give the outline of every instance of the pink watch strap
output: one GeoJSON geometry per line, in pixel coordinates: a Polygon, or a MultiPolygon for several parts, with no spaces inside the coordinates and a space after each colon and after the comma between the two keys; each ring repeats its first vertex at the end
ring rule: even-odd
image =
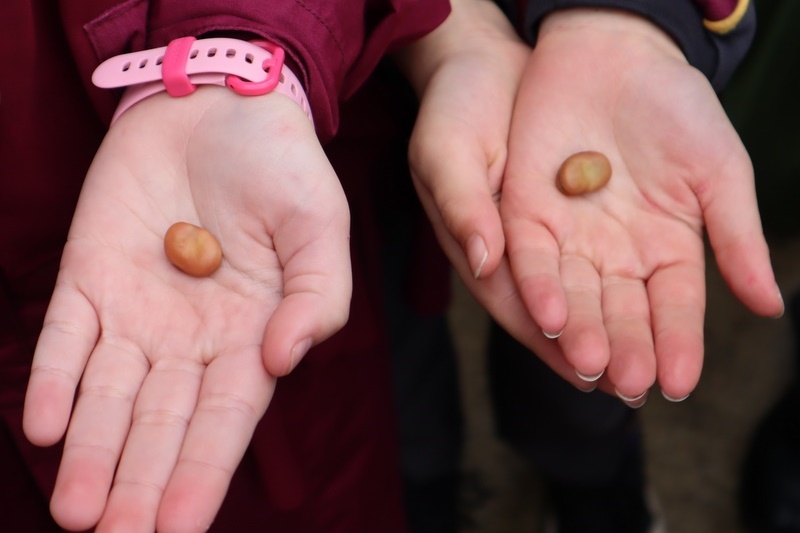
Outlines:
{"type": "Polygon", "coordinates": [[[265,94],[274,91],[284,95],[295,101],[313,123],[313,118],[310,107],[301,83],[284,63],[284,49],[266,41],[249,42],[236,39],[224,38],[197,39],[186,37],[172,41],[165,47],[119,55],[104,61],[93,73],[92,80],[95,85],[102,88],[114,88],[127,87],[113,118],[112,123],[126,110],[139,101],[154,94],[165,91],[175,98],[193,93],[197,85],[210,84],[225,86],[239,94],[250,96],[265,94]]]}

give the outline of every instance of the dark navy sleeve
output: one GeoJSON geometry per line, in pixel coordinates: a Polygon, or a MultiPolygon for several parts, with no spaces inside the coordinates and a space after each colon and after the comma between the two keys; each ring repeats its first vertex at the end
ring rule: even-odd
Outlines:
{"type": "Polygon", "coordinates": [[[596,7],[620,9],[635,13],[648,19],[660,27],[675,40],[691,65],[703,72],[717,91],[725,86],[750,47],[755,31],[756,21],[753,3],[748,0],[519,0],[499,0],[505,11],[510,14],[520,28],[523,35],[530,44],[535,43],[540,22],[548,14],[556,10],[578,7],[596,7]]]}

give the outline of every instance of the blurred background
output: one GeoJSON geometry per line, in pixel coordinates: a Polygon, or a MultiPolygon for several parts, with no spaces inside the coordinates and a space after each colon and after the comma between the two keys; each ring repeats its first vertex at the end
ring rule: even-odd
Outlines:
{"type": "MultiPolygon", "coordinates": [[[[706,332],[706,356],[703,376],[694,394],[680,404],[669,403],[658,394],[652,394],[640,411],[644,425],[648,475],[670,533],[745,533],[739,519],[737,498],[741,466],[756,425],[784,391],[793,372],[795,343],[788,318],[770,319],[755,317],[733,298],[710,262],[709,297],[706,332]]],[[[519,533],[540,531],[546,500],[534,468],[496,438],[489,403],[483,347],[488,323],[482,310],[456,282],[456,300],[449,318],[456,334],[464,410],[466,447],[463,466],[464,484],[462,491],[462,532],[467,533],[519,533]]],[[[773,244],[773,258],[780,285],[786,294],[800,289],[800,240],[779,240],[773,244]]]]}

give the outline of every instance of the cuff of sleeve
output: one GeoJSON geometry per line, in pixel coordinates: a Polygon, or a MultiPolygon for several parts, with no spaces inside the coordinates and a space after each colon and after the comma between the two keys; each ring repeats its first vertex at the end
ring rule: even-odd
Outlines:
{"type": "Polygon", "coordinates": [[[528,3],[527,11],[524,15],[524,35],[533,44],[536,39],[539,25],[544,16],[555,10],[576,7],[599,7],[625,10],[640,15],[657,25],[674,39],[683,52],[689,63],[700,71],[708,78],[715,90],[719,91],[725,86],[750,47],[755,30],[755,12],[751,2],[746,3],[746,11],[735,26],[724,33],[713,32],[706,28],[702,12],[692,0],[549,0],[528,3]]]}
{"type": "MultiPolygon", "coordinates": [[[[313,39],[305,39],[311,43],[301,41],[305,34],[296,27],[316,27],[298,15],[292,19],[292,25],[277,16],[269,24],[260,22],[257,16],[254,21],[246,17],[228,17],[221,22],[214,19],[193,20],[189,23],[174,24],[150,32],[148,44],[152,46],[160,46],[174,38],[186,35],[217,36],[266,39],[282,47],[286,53],[286,64],[297,76],[308,97],[309,104],[313,112],[317,136],[323,144],[332,137],[338,126],[339,117],[337,88],[340,83],[339,77],[343,76],[341,66],[345,60],[339,48],[329,44],[330,34],[318,35],[313,39]],[[319,50],[327,51],[321,61],[319,50]]],[[[309,13],[303,12],[303,16],[309,17],[309,13]]]]}

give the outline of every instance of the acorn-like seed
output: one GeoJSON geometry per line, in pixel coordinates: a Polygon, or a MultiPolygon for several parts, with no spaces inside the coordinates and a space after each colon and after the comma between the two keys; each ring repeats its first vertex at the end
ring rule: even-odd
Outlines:
{"type": "Polygon", "coordinates": [[[574,196],[594,192],[606,185],[610,178],[612,171],[610,162],[603,153],[592,151],[583,151],[572,155],[566,159],[559,169],[556,180],[558,189],[567,196],[574,196]]]}
{"type": "Polygon", "coordinates": [[[197,277],[205,277],[211,275],[220,266],[222,258],[222,249],[217,239],[209,232],[202,228],[186,222],[177,222],[168,229],[164,238],[164,250],[169,261],[176,267],[185,273],[197,277]]]}

